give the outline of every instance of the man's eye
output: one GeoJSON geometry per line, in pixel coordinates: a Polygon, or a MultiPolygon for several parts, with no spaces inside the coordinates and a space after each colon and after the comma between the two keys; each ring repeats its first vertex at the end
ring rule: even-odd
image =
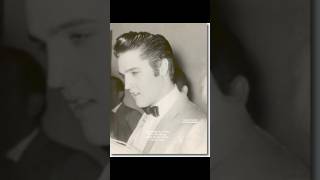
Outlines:
{"type": "Polygon", "coordinates": [[[122,79],[126,78],[125,77],[125,75],[121,73],[119,73],[122,79]]]}
{"type": "Polygon", "coordinates": [[[132,72],[132,75],[136,75],[140,72],[132,72]]]}
{"type": "Polygon", "coordinates": [[[46,43],[43,41],[31,35],[29,35],[28,39],[29,37],[29,39],[32,43],[32,44],[36,49],[42,51],[40,52],[45,52],[47,47],[46,43]]]}
{"type": "Polygon", "coordinates": [[[38,50],[42,52],[46,52],[46,47],[47,49],[46,43],[41,43],[43,42],[39,43],[34,43],[34,44],[38,50]]]}
{"type": "Polygon", "coordinates": [[[89,33],[71,33],[70,35],[69,33],[69,38],[73,43],[78,44],[84,41],[89,37],[92,35],[89,33]]]}

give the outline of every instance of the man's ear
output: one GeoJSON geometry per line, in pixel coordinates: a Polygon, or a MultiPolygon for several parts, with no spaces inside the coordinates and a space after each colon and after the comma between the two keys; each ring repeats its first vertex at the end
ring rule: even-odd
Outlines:
{"type": "Polygon", "coordinates": [[[238,76],[232,80],[230,87],[230,95],[234,97],[237,101],[245,103],[247,102],[250,90],[249,83],[247,79],[243,76],[238,76]]]}
{"type": "Polygon", "coordinates": [[[168,59],[164,58],[163,60],[162,58],[161,64],[159,68],[159,74],[162,76],[164,76],[168,73],[169,65],[168,59]]]}

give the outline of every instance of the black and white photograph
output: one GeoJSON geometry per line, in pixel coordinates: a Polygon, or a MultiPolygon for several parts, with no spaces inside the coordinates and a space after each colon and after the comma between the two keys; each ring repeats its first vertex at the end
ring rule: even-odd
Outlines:
{"type": "Polygon", "coordinates": [[[155,156],[209,156],[209,122],[208,103],[210,83],[208,78],[209,56],[209,24],[203,23],[193,24],[189,23],[174,23],[170,24],[160,23],[141,24],[125,23],[112,23],[110,27],[112,43],[111,72],[111,94],[112,103],[110,131],[110,156],[146,155],[155,156]]]}

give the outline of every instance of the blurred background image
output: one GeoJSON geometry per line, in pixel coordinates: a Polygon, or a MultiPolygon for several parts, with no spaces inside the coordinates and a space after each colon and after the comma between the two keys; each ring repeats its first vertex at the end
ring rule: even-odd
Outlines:
{"type": "MultiPolygon", "coordinates": [[[[246,109],[251,125],[243,126],[247,128],[252,125],[265,135],[258,139],[250,138],[247,133],[257,131],[250,128],[241,131],[244,138],[249,145],[245,145],[243,139],[234,137],[235,132],[228,134],[228,127],[231,132],[236,121],[231,121],[225,124],[214,120],[212,131],[215,132],[212,146],[216,157],[220,163],[216,162],[213,157],[211,172],[212,179],[231,179],[237,177],[237,179],[310,179],[311,159],[311,98],[310,45],[311,41],[310,32],[311,24],[310,1],[253,1],[249,0],[241,1],[221,1],[215,0],[211,5],[211,14],[213,21],[212,30],[216,29],[221,29],[211,34],[213,41],[213,56],[217,58],[211,61],[213,75],[221,88],[221,82],[229,78],[222,80],[217,75],[221,74],[222,69],[214,65],[222,61],[233,61],[231,67],[234,78],[236,73],[246,78],[246,83],[233,83],[241,81],[228,81],[232,88],[229,92],[229,97],[237,96],[244,89],[250,93],[247,98],[246,109]],[[241,148],[231,146],[239,143],[235,141],[243,142],[241,148]],[[228,149],[228,153],[223,154],[219,151],[224,148],[228,149]],[[243,61],[247,67],[242,68],[243,61]],[[229,149],[223,146],[230,144],[229,149]],[[234,141],[228,144],[226,140],[234,141]],[[218,132],[221,127],[223,132],[218,132]]],[[[216,107],[223,104],[211,99],[216,105],[212,112],[213,118],[217,117],[215,111],[222,110],[216,107]]],[[[235,118],[230,116],[224,118],[225,120],[235,118]]],[[[250,136],[260,137],[255,133],[250,136]]],[[[229,113],[234,112],[229,108],[229,113]]]]}
{"type": "MultiPolygon", "coordinates": [[[[1,115],[0,179],[109,179],[109,171],[109,112],[112,108],[109,83],[112,75],[117,76],[115,72],[110,72],[112,59],[108,59],[111,39],[109,35],[110,28],[106,19],[109,15],[108,2],[97,0],[58,1],[46,0],[0,0],[1,80],[1,115]],[[73,14],[68,10],[73,8],[73,14]]],[[[213,19],[210,30],[214,30],[214,24],[218,24],[226,34],[222,35],[216,32],[219,37],[233,37],[239,46],[251,70],[252,76],[238,76],[240,72],[236,67],[232,76],[225,78],[217,66],[211,67],[211,88],[217,93],[211,95],[211,118],[211,131],[213,136],[211,144],[211,178],[216,180],[239,179],[267,179],[310,179],[311,158],[310,153],[311,124],[310,69],[310,10],[311,2],[300,0],[293,1],[285,0],[264,1],[260,0],[228,1],[214,0],[211,7],[213,19]],[[237,144],[238,140],[247,144],[237,144]]],[[[189,96],[201,106],[202,100],[201,86],[194,86],[201,82],[199,61],[205,63],[204,57],[195,63],[191,60],[181,66],[190,82],[189,96]]],[[[182,60],[186,56],[198,58],[198,54],[194,54],[183,48],[178,55],[182,60]]],[[[112,38],[127,30],[120,26],[115,26],[112,38]]],[[[185,39],[184,34],[167,34],[174,39],[185,39]]],[[[157,27],[146,30],[167,33],[165,28],[157,27]]],[[[221,48],[228,47],[233,55],[235,51],[234,47],[217,43],[221,48]]],[[[197,42],[177,41],[175,47],[179,47],[179,43],[186,45],[197,42]]],[[[117,104],[121,99],[121,94],[114,100],[117,104]]],[[[202,53],[206,49],[199,46],[198,51],[202,53]]],[[[192,27],[182,29],[192,33],[192,27]]],[[[147,28],[134,25],[136,29],[147,28]]],[[[211,32],[211,39],[216,37],[211,32]]],[[[128,135],[121,135],[124,140],[128,135]]],[[[222,55],[222,60],[228,56],[222,55]]],[[[215,54],[214,47],[211,55],[215,54]]]]}
{"type": "Polygon", "coordinates": [[[2,0],[1,5],[1,84],[1,120],[3,124],[1,133],[1,168],[0,179],[99,179],[109,179],[108,138],[109,121],[108,116],[109,103],[108,78],[108,37],[109,27],[106,20],[109,15],[109,1],[67,1],[40,1],[36,0],[14,1],[2,0]],[[74,11],[70,15],[70,6],[74,11]]]}

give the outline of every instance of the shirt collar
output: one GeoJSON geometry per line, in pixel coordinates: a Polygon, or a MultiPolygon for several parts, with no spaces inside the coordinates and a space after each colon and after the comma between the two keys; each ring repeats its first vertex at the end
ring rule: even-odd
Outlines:
{"type": "Polygon", "coordinates": [[[165,114],[167,113],[174,103],[179,95],[179,91],[176,85],[174,85],[174,88],[154,105],[157,106],[158,106],[159,114],[160,116],[158,117],[162,117],[165,114]]]}
{"type": "Polygon", "coordinates": [[[111,112],[116,113],[122,104],[122,102],[120,103],[115,107],[111,110],[113,111],[111,112]]]}
{"type": "Polygon", "coordinates": [[[38,127],[37,129],[33,130],[33,132],[27,136],[22,140],[13,148],[9,151],[8,152],[6,155],[7,158],[15,162],[18,162],[21,157],[23,153],[28,147],[29,145],[39,132],[39,131],[38,127]]]}

